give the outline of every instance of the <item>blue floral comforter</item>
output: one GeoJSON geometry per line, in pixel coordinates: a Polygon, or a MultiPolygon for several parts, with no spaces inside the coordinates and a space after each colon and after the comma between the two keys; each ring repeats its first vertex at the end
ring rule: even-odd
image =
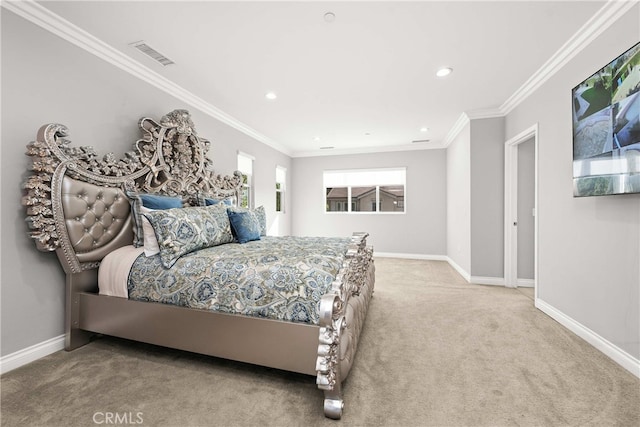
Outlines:
{"type": "Polygon", "coordinates": [[[350,238],[284,237],[263,236],[260,240],[243,244],[231,243],[199,250],[181,257],[170,270],[163,267],[159,255],[145,257],[143,253],[135,261],[128,277],[129,299],[159,302],[188,307],[289,321],[317,324],[319,319],[319,301],[330,287],[343,263],[350,238]]]}

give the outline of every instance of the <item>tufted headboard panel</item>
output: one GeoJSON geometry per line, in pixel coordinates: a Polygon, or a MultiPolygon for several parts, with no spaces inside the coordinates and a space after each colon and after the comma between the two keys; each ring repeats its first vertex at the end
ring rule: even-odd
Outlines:
{"type": "Polygon", "coordinates": [[[174,110],[166,115],[158,122],[149,118],[141,118],[138,123],[144,137],[134,142],[133,151],[126,152],[122,159],[117,159],[111,152],[99,159],[92,146],[73,147],[66,138],[68,128],[59,124],[50,124],[41,127],[36,140],[27,145],[27,155],[32,156],[31,173],[23,185],[26,192],[21,201],[26,208],[30,234],[38,249],[44,251],[56,251],[66,273],[71,274],[97,268],[104,255],[118,248],[132,243],[133,237],[130,203],[124,192],[161,194],[180,197],[193,205],[205,197],[219,198],[233,196],[239,199],[243,178],[240,172],[225,176],[215,174],[207,154],[211,142],[198,136],[187,110],[174,110]]]}
{"type": "Polygon", "coordinates": [[[62,183],[61,199],[65,224],[71,246],[80,262],[91,262],[100,261],[106,254],[119,247],[130,244],[133,238],[130,211],[130,204],[127,198],[120,189],[93,185],[65,176],[62,183]]]}

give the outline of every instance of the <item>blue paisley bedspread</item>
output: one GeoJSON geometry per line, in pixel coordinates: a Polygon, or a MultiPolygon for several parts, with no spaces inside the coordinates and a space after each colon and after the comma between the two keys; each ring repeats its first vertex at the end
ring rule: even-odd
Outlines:
{"type": "Polygon", "coordinates": [[[344,260],[350,238],[286,237],[265,237],[244,244],[230,243],[203,249],[180,257],[171,269],[164,268],[158,255],[146,258],[143,253],[135,261],[129,274],[128,283],[129,298],[135,300],[160,302],[181,306],[288,321],[318,324],[320,299],[330,288],[344,260]]]}

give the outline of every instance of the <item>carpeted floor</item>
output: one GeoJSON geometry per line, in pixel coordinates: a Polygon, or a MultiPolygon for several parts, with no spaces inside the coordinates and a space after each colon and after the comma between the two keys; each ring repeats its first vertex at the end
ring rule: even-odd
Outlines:
{"type": "Polygon", "coordinates": [[[540,426],[640,426],[640,380],[538,310],[528,293],[502,287],[469,285],[445,262],[391,259],[377,259],[376,289],[351,374],[343,385],[346,405],[342,421],[325,420],[322,408],[323,394],[315,387],[315,378],[106,337],[72,352],[59,352],[1,376],[1,421],[3,426],[89,426],[115,424],[162,426],[540,426]]]}

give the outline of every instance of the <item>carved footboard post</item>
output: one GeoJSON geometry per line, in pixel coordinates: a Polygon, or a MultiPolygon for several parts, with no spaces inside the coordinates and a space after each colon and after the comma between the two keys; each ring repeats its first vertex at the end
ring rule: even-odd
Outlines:
{"type": "MultiPolygon", "coordinates": [[[[369,233],[354,233],[342,266],[329,292],[323,296],[320,302],[319,338],[318,355],[316,364],[318,389],[324,390],[324,415],[333,419],[340,419],[344,405],[342,393],[342,371],[340,365],[341,352],[340,347],[342,335],[347,326],[345,314],[349,299],[353,295],[358,296],[362,287],[370,280],[370,265],[372,261],[372,249],[366,247],[366,239],[369,233]]],[[[356,345],[356,341],[351,344],[356,345]]]]}

